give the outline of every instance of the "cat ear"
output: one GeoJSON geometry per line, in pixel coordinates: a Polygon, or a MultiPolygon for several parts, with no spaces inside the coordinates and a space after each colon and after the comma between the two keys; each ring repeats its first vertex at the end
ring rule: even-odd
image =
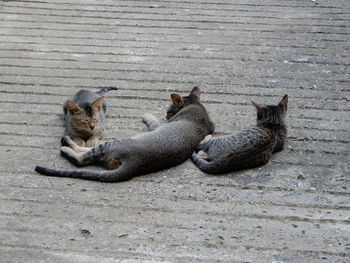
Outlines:
{"type": "Polygon", "coordinates": [[[195,87],[194,87],[190,93],[190,96],[194,97],[198,99],[200,99],[201,92],[199,88],[197,86],[195,87]]]}
{"type": "Polygon", "coordinates": [[[184,102],[182,96],[178,94],[174,93],[172,94],[171,95],[171,99],[173,103],[174,104],[181,108],[184,106],[184,102]]]}
{"type": "Polygon", "coordinates": [[[99,98],[92,103],[92,107],[98,109],[100,111],[102,108],[105,97],[103,96],[99,98]]]}
{"type": "Polygon", "coordinates": [[[250,102],[255,106],[255,107],[257,111],[257,113],[259,116],[262,112],[262,108],[263,110],[264,106],[256,103],[253,101],[250,102]]]}
{"type": "Polygon", "coordinates": [[[80,107],[75,103],[72,101],[66,101],[66,105],[68,112],[72,115],[74,115],[82,111],[80,107]]]}
{"type": "Polygon", "coordinates": [[[288,98],[288,95],[285,95],[282,99],[279,104],[279,107],[281,107],[284,113],[285,112],[287,111],[288,98]]]}

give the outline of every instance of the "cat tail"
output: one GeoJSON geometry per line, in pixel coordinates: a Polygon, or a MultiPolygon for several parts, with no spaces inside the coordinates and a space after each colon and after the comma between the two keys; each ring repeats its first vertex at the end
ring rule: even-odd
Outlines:
{"type": "Polygon", "coordinates": [[[39,174],[56,177],[62,177],[75,178],[110,183],[120,182],[129,180],[134,176],[130,172],[129,168],[122,164],[118,169],[110,171],[103,171],[81,170],[57,170],[44,167],[40,166],[35,166],[35,171],[39,173],[39,174]]]}
{"type": "Polygon", "coordinates": [[[105,87],[100,90],[96,92],[95,93],[101,96],[102,96],[106,93],[111,90],[118,90],[118,88],[116,87],[105,87]]]}
{"type": "Polygon", "coordinates": [[[212,160],[203,159],[194,152],[192,155],[191,159],[194,164],[202,171],[209,174],[219,174],[224,172],[220,170],[221,165],[212,160]]]}

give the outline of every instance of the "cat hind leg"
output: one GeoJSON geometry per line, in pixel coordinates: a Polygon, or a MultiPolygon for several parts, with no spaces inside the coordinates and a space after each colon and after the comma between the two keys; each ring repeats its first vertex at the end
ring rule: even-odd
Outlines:
{"type": "Polygon", "coordinates": [[[62,155],[66,158],[73,164],[77,166],[82,166],[87,165],[91,163],[91,158],[86,158],[86,153],[90,152],[93,148],[79,146],[68,136],[64,136],[61,140],[61,144],[63,145],[60,150],[62,155]]]}
{"type": "Polygon", "coordinates": [[[153,114],[147,113],[142,116],[142,120],[147,126],[149,131],[152,131],[158,128],[161,124],[157,119],[157,118],[152,115],[153,114]]]}
{"type": "Polygon", "coordinates": [[[71,148],[66,146],[62,146],[64,147],[61,147],[60,151],[63,157],[64,156],[67,160],[68,158],[68,161],[77,166],[81,166],[85,165],[85,162],[83,160],[83,153],[79,153],[75,151],[71,148]]]}
{"type": "Polygon", "coordinates": [[[83,147],[87,146],[86,145],[85,139],[84,141],[82,138],[77,137],[73,137],[72,139],[75,143],[75,144],[79,146],[83,147]]]}

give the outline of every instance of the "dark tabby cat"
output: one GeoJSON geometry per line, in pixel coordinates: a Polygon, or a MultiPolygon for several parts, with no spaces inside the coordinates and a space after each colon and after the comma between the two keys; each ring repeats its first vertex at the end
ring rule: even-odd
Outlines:
{"type": "Polygon", "coordinates": [[[105,143],[93,148],[79,147],[67,136],[63,138],[62,144],[67,146],[61,147],[61,153],[69,160],[77,166],[84,166],[93,163],[98,163],[107,168],[116,170],[110,171],[101,171],[82,170],[60,171],[38,166],[34,169],[39,173],[52,176],[78,178],[106,182],[118,182],[128,180],[136,176],[153,172],[172,167],[180,164],[189,158],[200,142],[207,135],[213,132],[213,124],[210,120],[206,110],[199,100],[200,94],[200,89],[195,86],[188,97],[182,97],[177,94],[171,94],[171,98],[173,103],[169,108],[167,115],[168,120],[165,124],[161,125],[157,119],[151,114],[145,114],[142,119],[148,127],[149,131],[132,137],[105,143]]]}
{"type": "Polygon", "coordinates": [[[288,97],[286,94],[278,105],[269,105],[265,106],[252,102],[257,111],[257,123],[256,127],[245,129],[237,132],[230,135],[216,138],[206,138],[199,146],[197,150],[201,150],[198,154],[194,153],[192,156],[192,160],[197,167],[204,172],[212,174],[217,174],[260,166],[268,162],[272,153],[277,152],[282,150],[287,134],[287,128],[284,120],[287,110],[288,97]]]}
{"type": "Polygon", "coordinates": [[[110,90],[118,90],[114,87],[106,87],[95,93],[88,90],[80,90],[71,98],[64,103],[63,109],[65,117],[65,134],[71,137],[78,145],[92,147],[98,144],[99,137],[101,137],[104,130],[104,126],[106,109],[106,104],[103,95],[110,90]]]}

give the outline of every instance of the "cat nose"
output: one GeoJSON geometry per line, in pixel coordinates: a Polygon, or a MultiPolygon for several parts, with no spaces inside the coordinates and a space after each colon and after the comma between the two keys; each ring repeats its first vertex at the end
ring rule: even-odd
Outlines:
{"type": "Polygon", "coordinates": [[[92,129],[94,129],[95,125],[93,124],[89,124],[89,127],[92,129]]]}

